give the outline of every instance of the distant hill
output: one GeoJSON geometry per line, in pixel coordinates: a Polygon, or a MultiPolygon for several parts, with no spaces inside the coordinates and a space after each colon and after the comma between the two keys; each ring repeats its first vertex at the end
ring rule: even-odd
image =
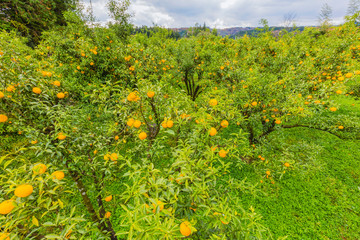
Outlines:
{"type": "MultiPolygon", "coordinates": [[[[252,27],[231,27],[233,28],[216,29],[218,34],[219,35],[223,37],[228,36],[231,38],[240,37],[246,35],[244,34],[251,35],[257,35],[258,33],[257,29],[259,29],[260,28],[252,27]]],[[[179,33],[181,37],[187,36],[186,35],[187,31],[191,28],[187,27],[183,27],[181,28],[171,28],[169,29],[173,31],[179,33]]],[[[275,34],[279,32],[281,30],[285,28],[283,27],[270,27],[275,34]]],[[[297,30],[302,31],[303,31],[305,27],[301,26],[296,28],[297,30]]],[[[292,31],[296,30],[292,28],[288,30],[292,31]]],[[[211,30],[213,29],[208,28],[211,30]]]]}

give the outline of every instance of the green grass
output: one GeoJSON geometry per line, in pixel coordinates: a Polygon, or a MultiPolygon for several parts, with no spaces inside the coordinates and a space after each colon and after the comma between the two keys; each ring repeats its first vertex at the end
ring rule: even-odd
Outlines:
{"type": "MultiPolygon", "coordinates": [[[[263,224],[269,228],[275,239],[286,236],[290,239],[360,239],[360,140],[345,138],[340,138],[330,133],[324,131],[301,127],[276,131],[269,135],[266,141],[260,147],[266,155],[266,162],[258,161],[239,170],[233,169],[231,175],[239,179],[247,178],[253,184],[263,181],[260,185],[263,194],[255,196],[244,193],[239,195],[245,207],[254,206],[257,212],[263,215],[263,224]],[[290,162],[292,166],[283,173],[285,161],[290,162]],[[267,179],[265,170],[271,170],[271,178],[267,179]],[[274,181],[273,185],[270,179],[274,181]]],[[[340,110],[334,114],[339,116],[348,115],[356,118],[360,117],[359,100],[352,106],[354,99],[339,97],[335,99],[340,106],[340,110]]],[[[355,135],[348,133],[350,137],[355,135]]]]}

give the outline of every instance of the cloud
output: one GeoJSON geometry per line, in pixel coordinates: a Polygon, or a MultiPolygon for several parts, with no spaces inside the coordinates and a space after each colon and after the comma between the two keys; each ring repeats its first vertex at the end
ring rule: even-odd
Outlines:
{"type": "MultiPolygon", "coordinates": [[[[317,25],[321,7],[326,2],[322,0],[223,0],[178,0],[174,1],[164,0],[132,0],[130,10],[134,15],[132,22],[139,26],[143,25],[152,26],[154,23],[161,26],[170,27],[188,27],[193,26],[197,23],[201,24],[206,23],[207,26],[221,28],[243,26],[259,26],[259,20],[263,18],[267,19],[270,26],[279,26],[283,24],[285,14],[292,12],[296,14],[296,23],[298,26],[303,25],[317,25]]],[[[333,11],[333,23],[338,24],[342,22],[348,6],[343,1],[331,0],[326,1],[331,7],[333,11]]],[[[101,21],[107,21],[108,18],[106,14],[105,0],[92,0],[95,15],[101,21]]],[[[83,1],[90,2],[88,0],[83,1]]]]}

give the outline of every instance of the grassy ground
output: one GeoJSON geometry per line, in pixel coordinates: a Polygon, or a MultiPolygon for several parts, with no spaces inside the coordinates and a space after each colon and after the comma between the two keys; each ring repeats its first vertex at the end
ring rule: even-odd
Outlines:
{"type": "MultiPolygon", "coordinates": [[[[348,138],[341,138],[325,131],[301,127],[275,131],[267,137],[267,142],[260,147],[266,150],[266,162],[262,165],[257,164],[247,165],[242,170],[232,170],[232,176],[241,179],[245,177],[252,183],[263,181],[259,185],[263,193],[255,196],[244,194],[239,195],[246,207],[253,206],[263,217],[263,224],[269,227],[275,239],[286,236],[291,239],[360,239],[360,140],[348,138]],[[291,167],[286,169],[282,167],[284,162],[291,162],[291,167]],[[271,170],[270,178],[266,178],[265,170],[271,170]]],[[[340,122],[345,121],[341,118],[345,115],[360,119],[360,102],[339,97],[337,101],[341,110],[337,112],[338,118],[333,115],[340,122]]],[[[341,134],[341,137],[350,137],[355,136],[354,132],[341,134]]]]}

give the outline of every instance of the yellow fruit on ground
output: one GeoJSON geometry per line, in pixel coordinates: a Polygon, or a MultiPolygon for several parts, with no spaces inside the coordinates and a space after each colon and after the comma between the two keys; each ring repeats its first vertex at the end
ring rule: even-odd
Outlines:
{"type": "Polygon", "coordinates": [[[216,135],[217,133],[217,132],[216,128],[212,127],[210,130],[209,135],[212,136],[216,135]]]}
{"type": "Polygon", "coordinates": [[[337,127],[341,130],[345,128],[342,126],[337,127]]]}
{"type": "Polygon", "coordinates": [[[133,124],[133,125],[135,128],[139,128],[141,125],[141,121],[137,120],[135,120],[133,124]]]}
{"type": "Polygon", "coordinates": [[[214,106],[216,106],[218,103],[216,99],[212,99],[209,101],[209,105],[214,106]]]}
{"type": "Polygon", "coordinates": [[[142,141],[143,140],[147,138],[147,134],[145,132],[141,132],[139,135],[139,137],[142,141]]]}
{"type": "Polygon", "coordinates": [[[148,98],[149,97],[150,98],[154,97],[155,93],[156,92],[150,91],[147,93],[148,98]]]}
{"type": "Polygon", "coordinates": [[[284,163],[285,168],[286,167],[290,167],[290,164],[286,162],[287,163],[284,163]]]}
{"type": "Polygon", "coordinates": [[[343,92],[341,90],[337,90],[336,92],[337,94],[341,94],[343,92]]]}
{"type": "Polygon", "coordinates": [[[132,118],[131,118],[127,121],[127,125],[130,127],[133,126],[135,120],[132,118]]]}
{"type": "Polygon", "coordinates": [[[42,92],[40,88],[38,87],[34,87],[32,90],[34,93],[39,94],[42,92]]]}
{"type": "Polygon", "coordinates": [[[9,119],[8,118],[6,115],[2,114],[0,114],[0,124],[1,122],[5,122],[9,119]]]}
{"type": "Polygon", "coordinates": [[[28,184],[24,184],[17,186],[14,192],[14,195],[18,197],[22,197],[21,198],[29,196],[33,191],[33,189],[32,185],[28,184]]]}
{"type": "Polygon", "coordinates": [[[56,81],[53,82],[53,85],[58,86],[58,87],[62,84],[60,82],[56,80],[56,81]]]}
{"type": "Polygon", "coordinates": [[[56,171],[52,173],[53,179],[62,180],[64,177],[65,176],[63,171],[56,171]]]}
{"type": "Polygon", "coordinates": [[[4,97],[4,93],[0,91],[0,99],[4,97]]]}
{"type": "Polygon", "coordinates": [[[258,103],[255,101],[250,104],[253,106],[257,106],[258,103]]]}
{"type": "Polygon", "coordinates": [[[61,92],[57,94],[57,98],[62,99],[65,97],[65,94],[61,92]]]}
{"type": "Polygon", "coordinates": [[[41,174],[45,173],[46,169],[47,171],[47,166],[45,164],[40,163],[36,164],[33,168],[33,173],[36,174],[41,174]]]}
{"type": "Polygon", "coordinates": [[[166,124],[167,127],[169,128],[173,127],[173,123],[174,124],[172,120],[168,120],[166,124]]]}
{"type": "Polygon", "coordinates": [[[108,202],[112,200],[112,195],[108,196],[105,198],[106,203],[107,202],[108,202]]]}
{"type": "Polygon", "coordinates": [[[221,123],[221,126],[224,128],[228,127],[229,124],[227,120],[223,120],[221,123]]]}
{"type": "Polygon", "coordinates": [[[187,221],[183,222],[180,225],[180,231],[182,235],[186,237],[190,235],[191,235],[191,227],[190,229],[191,224],[187,221]]]}
{"type": "Polygon", "coordinates": [[[14,201],[12,200],[6,200],[1,203],[0,204],[0,214],[4,215],[9,213],[14,209],[15,205],[14,201]]]}
{"type": "Polygon", "coordinates": [[[222,150],[219,151],[219,156],[223,158],[226,157],[227,153],[227,151],[226,151],[222,149],[222,150]]]}

